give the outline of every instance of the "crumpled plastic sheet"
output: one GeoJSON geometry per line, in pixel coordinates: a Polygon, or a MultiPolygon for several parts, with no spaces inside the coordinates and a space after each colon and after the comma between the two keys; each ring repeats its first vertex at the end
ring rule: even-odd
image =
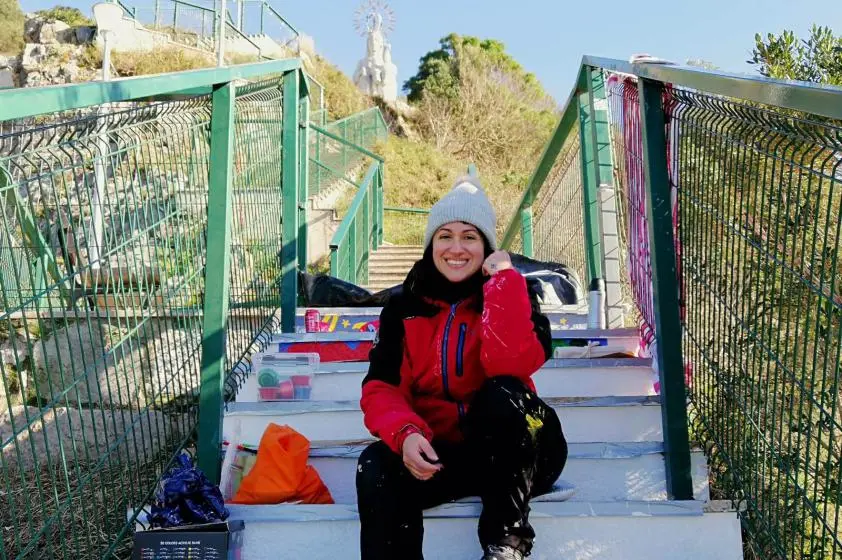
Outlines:
{"type": "Polygon", "coordinates": [[[167,528],[225,520],[229,517],[220,489],[208,479],[204,473],[194,466],[191,457],[185,452],[177,457],[176,464],[161,478],[151,510],[149,521],[152,528],[167,528]]]}

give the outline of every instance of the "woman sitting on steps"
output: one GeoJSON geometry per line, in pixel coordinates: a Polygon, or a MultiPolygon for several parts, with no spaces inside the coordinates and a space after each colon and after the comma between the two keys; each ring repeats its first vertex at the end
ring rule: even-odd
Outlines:
{"type": "Polygon", "coordinates": [[[367,428],[381,440],[369,446],[360,456],[356,480],[361,528],[362,560],[422,560],[423,509],[468,496],[480,496],[483,505],[478,530],[484,560],[522,560],[531,550],[535,534],[528,520],[530,498],[549,491],[566,464],[567,446],[556,412],[537,397],[531,377],[551,355],[551,328],[521,274],[513,269],[508,253],[496,249],[495,214],[477,178],[464,177],[432,207],[425,233],[425,252],[407,276],[402,293],[391,298],[382,311],[377,339],[370,353],[370,367],[362,388],[361,404],[367,428]]]}

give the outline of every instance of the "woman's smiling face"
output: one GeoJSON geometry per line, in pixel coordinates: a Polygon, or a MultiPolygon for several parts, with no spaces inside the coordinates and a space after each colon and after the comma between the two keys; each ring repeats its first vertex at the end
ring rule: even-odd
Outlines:
{"type": "Polygon", "coordinates": [[[475,226],[462,222],[451,222],[440,227],[433,236],[432,251],[434,264],[441,274],[451,282],[457,283],[470,278],[481,268],[484,261],[484,242],[481,234],[475,226]]]}

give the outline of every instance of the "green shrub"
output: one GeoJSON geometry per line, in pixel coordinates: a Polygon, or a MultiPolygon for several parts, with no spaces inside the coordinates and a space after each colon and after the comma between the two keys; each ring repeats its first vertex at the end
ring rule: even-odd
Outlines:
{"type": "Polygon", "coordinates": [[[22,50],[24,43],[23,33],[24,27],[24,16],[19,5],[18,0],[0,0],[0,53],[9,54],[17,54],[22,50]]]}
{"type": "Polygon", "coordinates": [[[90,26],[94,25],[93,20],[87,17],[77,8],[65,6],[56,6],[50,9],[37,11],[36,15],[48,20],[54,20],[63,22],[72,27],[81,26],[90,26]]]}

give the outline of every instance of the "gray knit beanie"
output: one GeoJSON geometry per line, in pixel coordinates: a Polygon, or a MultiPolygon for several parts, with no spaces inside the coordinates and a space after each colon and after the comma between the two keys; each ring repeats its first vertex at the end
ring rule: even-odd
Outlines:
{"type": "Polygon", "coordinates": [[[462,176],[456,180],[452,189],[446,194],[431,208],[424,237],[424,248],[428,247],[436,231],[445,224],[458,221],[468,223],[474,226],[484,235],[492,250],[497,250],[496,229],[496,218],[494,210],[478,178],[471,176],[462,176]]]}

